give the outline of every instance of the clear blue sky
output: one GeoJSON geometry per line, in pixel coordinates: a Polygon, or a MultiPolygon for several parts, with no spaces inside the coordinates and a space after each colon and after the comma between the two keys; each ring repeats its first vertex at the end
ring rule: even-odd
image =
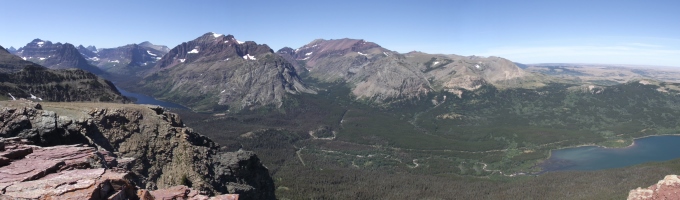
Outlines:
{"type": "Polygon", "coordinates": [[[147,41],[172,47],[208,32],[231,34],[240,40],[250,40],[266,44],[276,50],[285,46],[296,48],[317,39],[359,38],[377,43],[386,48],[400,52],[419,51],[423,52],[466,55],[501,56],[517,62],[530,63],[557,62],[680,66],[680,0],[657,1],[609,0],[557,0],[441,1],[403,1],[389,0],[337,1],[257,0],[225,1],[134,1],[130,0],[102,1],[83,0],[35,1],[31,0],[1,1],[0,15],[3,19],[0,31],[0,45],[20,47],[36,38],[108,48],[147,41]]]}

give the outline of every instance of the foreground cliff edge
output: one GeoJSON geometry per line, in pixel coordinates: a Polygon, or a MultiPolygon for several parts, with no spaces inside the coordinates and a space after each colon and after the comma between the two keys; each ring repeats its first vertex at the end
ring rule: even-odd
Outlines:
{"type": "Polygon", "coordinates": [[[141,105],[96,103],[36,103],[26,100],[0,102],[0,138],[5,138],[0,145],[0,197],[19,198],[69,198],[76,191],[87,193],[84,197],[91,199],[109,198],[113,195],[128,195],[122,197],[135,199],[144,197],[146,190],[164,189],[157,192],[153,191],[145,197],[161,197],[173,192],[190,197],[199,195],[238,194],[240,199],[274,199],[274,183],[267,170],[253,152],[244,151],[228,152],[207,138],[185,126],[177,114],[167,112],[161,108],[141,105]],[[21,185],[43,184],[34,190],[21,185]]]}

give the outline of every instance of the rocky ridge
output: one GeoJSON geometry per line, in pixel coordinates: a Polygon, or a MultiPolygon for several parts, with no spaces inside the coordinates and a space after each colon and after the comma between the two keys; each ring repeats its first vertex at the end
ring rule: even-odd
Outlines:
{"type": "Polygon", "coordinates": [[[84,70],[99,75],[106,75],[106,73],[97,67],[90,64],[80,53],[74,45],[67,43],[51,43],[53,42],[39,39],[35,39],[25,46],[18,49],[14,54],[25,60],[33,62],[51,69],[62,69],[75,68],[84,70]]]}
{"type": "Polygon", "coordinates": [[[207,33],[191,41],[185,42],[175,47],[159,61],[148,73],[139,84],[140,91],[154,96],[158,98],[179,103],[196,110],[205,111],[235,111],[255,109],[265,106],[281,106],[286,95],[307,92],[313,92],[304,85],[293,66],[271,50],[268,46],[249,41],[244,42],[237,40],[234,36],[211,33],[207,33]]]}
{"type": "MultiPolygon", "coordinates": [[[[274,185],[266,167],[262,165],[256,155],[248,151],[226,152],[221,150],[220,146],[184,125],[178,115],[167,112],[161,108],[140,105],[93,103],[45,103],[39,104],[28,101],[5,101],[0,103],[3,107],[0,111],[0,137],[6,138],[13,137],[24,139],[35,145],[47,148],[57,148],[54,146],[71,145],[63,147],[78,152],[90,152],[106,164],[91,164],[83,168],[91,168],[96,165],[106,169],[86,171],[93,173],[91,180],[101,180],[100,174],[107,173],[107,169],[120,169],[129,172],[129,175],[112,174],[118,177],[124,177],[131,184],[142,189],[165,189],[180,185],[191,186],[192,190],[186,190],[186,194],[237,194],[244,199],[274,199],[274,185]]],[[[68,162],[64,160],[64,164],[44,168],[59,173],[68,162]]],[[[77,166],[85,165],[83,160],[79,160],[77,166]]],[[[88,159],[88,163],[94,163],[93,159],[88,159]]],[[[35,156],[23,156],[28,159],[35,156]]],[[[70,152],[62,150],[58,152],[70,152]]]]}

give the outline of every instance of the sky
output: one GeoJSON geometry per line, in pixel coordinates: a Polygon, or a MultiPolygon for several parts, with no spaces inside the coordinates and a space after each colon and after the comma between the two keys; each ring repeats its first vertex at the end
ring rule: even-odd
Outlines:
{"type": "Polygon", "coordinates": [[[36,38],[77,45],[94,45],[99,48],[109,48],[147,41],[172,47],[210,32],[235,35],[236,39],[269,45],[274,51],[284,47],[298,48],[316,39],[354,38],[374,42],[388,49],[403,53],[414,51],[429,53],[487,56],[498,56],[522,63],[584,63],[646,65],[680,67],[680,0],[499,0],[495,1],[475,0],[425,0],[415,1],[387,0],[338,1],[300,0],[183,1],[127,0],[106,1],[76,0],[22,0],[1,2],[0,15],[4,20],[0,25],[0,46],[20,48],[36,38]]]}

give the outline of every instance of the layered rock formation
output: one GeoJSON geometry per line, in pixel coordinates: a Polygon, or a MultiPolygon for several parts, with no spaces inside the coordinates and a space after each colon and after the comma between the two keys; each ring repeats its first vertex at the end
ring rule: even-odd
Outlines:
{"type": "Polygon", "coordinates": [[[664,179],[659,181],[658,183],[647,188],[638,188],[630,191],[629,193],[628,200],[645,200],[676,199],[680,199],[680,178],[676,175],[667,175],[664,179]]]}
{"type": "Polygon", "coordinates": [[[0,81],[0,100],[5,99],[17,99],[21,98],[50,101],[77,101],[128,102],[129,100],[121,95],[112,83],[84,70],[78,69],[67,69],[51,70],[20,58],[18,56],[12,55],[0,46],[0,81]]]}
{"type": "Polygon", "coordinates": [[[128,171],[116,167],[117,161],[115,157],[111,157],[111,152],[105,151],[98,151],[93,147],[81,145],[60,145],[49,147],[42,147],[34,145],[28,140],[14,137],[15,138],[0,138],[0,198],[5,199],[132,199],[238,199],[238,194],[229,194],[210,197],[201,194],[197,191],[182,185],[169,188],[152,191],[137,188],[133,183],[133,177],[128,171]]]}
{"type": "Polygon", "coordinates": [[[212,33],[208,33],[191,41],[180,44],[167,53],[140,83],[140,91],[168,101],[179,103],[196,110],[207,111],[235,111],[259,108],[265,106],[281,106],[286,95],[304,92],[312,92],[302,82],[293,66],[280,56],[276,54],[266,45],[261,45],[251,41],[243,42],[238,40],[231,35],[224,35],[212,33]]]}
{"type": "Polygon", "coordinates": [[[60,43],[51,43],[53,42],[39,39],[36,39],[24,46],[18,49],[14,54],[24,59],[25,60],[33,62],[51,69],[62,69],[75,68],[84,70],[99,75],[106,75],[106,73],[97,67],[90,64],[80,53],[74,45],[67,43],[64,44],[60,43]]]}
{"type": "MultiPolygon", "coordinates": [[[[0,137],[16,137],[25,139],[39,146],[71,145],[86,144],[92,149],[82,151],[95,153],[105,164],[99,166],[108,169],[120,169],[131,172],[127,176],[130,184],[143,189],[164,189],[179,185],[188,185],[200,194],[239,194],[241,199],[274,199],[274,184],[267,170],[253,153],[244,151],[230,152],[223,152],[218,145],[184,125],[178,115],[166,112],[161,108],[150,108],[142,105],[77,103],[48,103],[38,104],[27,101],[6,101],[0,103],[3,107],[0,111],[0,137]]],[[[101,171],[94,171],[92,177],[97,180],[101,171]]],[[[81,148],[81,146],[69,146],[69,148],[81,148]]]]}

